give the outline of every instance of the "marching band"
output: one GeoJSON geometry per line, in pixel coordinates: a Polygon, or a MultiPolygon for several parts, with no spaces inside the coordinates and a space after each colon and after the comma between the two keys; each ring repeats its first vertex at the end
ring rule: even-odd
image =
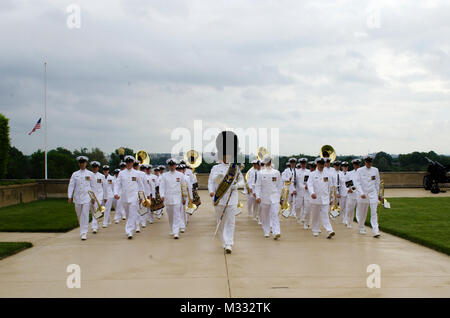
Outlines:
{"type": "MultiPolygon", "coordinates": [[[[302,224],[304,230],[311,230],[314,237],[318,237],[323,227],[327,239],[333,238],[336,234],[330,221],[340,216],[339,221],[351,230],[355,215],[360,235],[366,234],[365,223],[370,206],[370,222],[374,238],[379,238],[377,207],[382,201],[380,187],[381,181],[378,169],[372,166],[373,159],[370,155],[363,158],[364,166],[361,167],[361,160],[357,158],[351,161],[352,168],[349,172],[349,163],[336,161],[334,149],[328,145],[321,148],[320,157],[308,162],[307,158],[290,158],[286,167],[282,173],[272,166],[272,159],[267,150],[261,146],[258,150],[257,160],[251,161],[252,167],[244,177],[241,172],[243,166],[236,163],[232,155],[219,151],[219,162],[211,168],[208,181],[208,191],[213,203],[216,225],[214,236],[218,233],[225,253],[230,254],[234,244],[235,220],[241,206],[238,197],[238,185],[243,184],[247,202],[248,216],[260,224],[265,238],[272,234],[275,240],[281,239],[280,214],[286,218],[293,216],[298,224],[302,224]]],[[[122,220],[126,220],[125,231],[126,237],[130,239],[149,223],[153,225],[155,218],[161,219],[164,209],[167,213],[170,235],[177,240],[187,229],[191,215],[196,211],[201,203],[198,193],[198,183],[194,171],[200,164],[202,159],[200,154],[192,150],[181,161],[171,158],[166,161],[168,168],[167,173],[164,166],[153,166],[149,164],[149,155],[141,151],[135,156],[124,156],[119,168],[110,173],[110,167],[106,165],[102,167],[103,174],[99,172],[101,164],[95,160],[91,162],[92,171],[87,170],[88,157],[82,156],[77,158],[80,169],[71,176],[68,191],[68,203],[74,203],[80,229],[81,240],[87,240],[90,212],[92,216],[91,228],[93,234],[98,233],[99,219],[103,216],[103,228],[107,228],[111,223],[111,209],[115,209],[114,223],[118,224],[122,220]]]]}

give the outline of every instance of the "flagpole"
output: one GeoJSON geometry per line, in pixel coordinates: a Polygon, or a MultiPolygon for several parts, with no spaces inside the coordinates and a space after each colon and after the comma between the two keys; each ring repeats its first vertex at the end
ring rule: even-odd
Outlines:
{"type": "Polygon", "coordinates": [[[47,62],[44,62],[44,122],[45,120],[44,127],[44,132],[45,138],[44,136],[45,142],[45,180],[49,179],[48,178],[47,161],[47,95],[47,62]]]}

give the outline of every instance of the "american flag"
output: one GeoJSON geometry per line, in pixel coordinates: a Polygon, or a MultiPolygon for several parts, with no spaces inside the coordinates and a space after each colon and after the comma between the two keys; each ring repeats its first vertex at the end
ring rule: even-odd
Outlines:
{"type": "Polygon", "coordinates": [[[30,135],[36,131],[37,130],[41,128],[41,118],[40,118],[32,130],[32,131],[27,134],[30,135]]]}

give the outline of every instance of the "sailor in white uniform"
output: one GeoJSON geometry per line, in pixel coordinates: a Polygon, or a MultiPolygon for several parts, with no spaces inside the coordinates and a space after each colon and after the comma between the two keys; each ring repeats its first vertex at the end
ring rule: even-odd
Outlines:
{"type": "Polygon", "coordinates": [[[353,170],[346,173],[344,177],[343,188],[347,194],[346,205],[346,220],[345,224],[347,228],[351,229],[354,218],[355,213],[355,209],[357,205],[357,201],[358,197],[355,184],[356,184],[356,176],[357,178],[356,172],[360,166],[360,159],[353,159],[352,162],[353,170]]]}
{"type": "Polygon", "coordinates": [[[342,171],[339,171],[340,175],[340,179],[338,180],[339,198],[339,204],[341,216],[341,223],[346,224],[347,217],[346,214],[347,212],[346,205],[348,193],[346,188],[345,187],[345,179],[348,172],[348,162],[344,161],[341,163],[342,171]]]}
{"type": "MultiPolygon", "coordinates": [[[[94,177],[95,184],[93,188],[93,191],[99,203],[104,206],[107,201],[106,195],[107,191],[106,179],[104,175],[99,172],[100,167],[100,163],[97,161],[92,161],[91,164],[92,170],[94,177]]],[[[92,217],[92,231],[95,235],[98,231],[99,226],[97,218],[92,217]]],[[[93,202],[95,203],[91,205],[91,212],[93,216],[98,206],[97,202],[93,202]]]]}
{"type": "Polygon", "coordinates": [[[313,235],[317,237],[320,231],[320,220],[327,233],[327,239],[331,239],[335,234],[332,228],[328,214],[329,212],[329,208],[331,184],[331,176],[324,168],[325,161],[324,158],[316,158],[317,169],[310,174],[307,185],[312,199],[312,229],[313,235]]]}
{"type": "Polygon", "coordinates": [[[311,222],[312,224],[311,215],[311,211],[312,207],[311,205],[312,201],[311,194],[309,191],[307,183],[309,179],[311,173],[315,171],[316,169],[316,165],[315,161],[310,161],[309,163],[308,161],[309,169],[304,172],[303,181],[304,186],[305,184],[304,197],[304,211],[303,215],[304,219],[304,229],[307,230],[311,228],[311,222]]]}
{"type": "Polygon", "coordinates": [[[138,212],[138,208],[140,201],[138,194],[139,191],[144,191],[144,186],[141,175],[137,170],[133,169],[133,165],[135,161],[134,157],[130,156],[126,156],[124,160],[126,164],[126,169],[120,172],[117,180],[116,180],[114,193],[116,199],[122,199],[122,204],[127,216],[127,220],[125,230],[128,239],[132,239],[136,228],[137,220],[139,216],[138,212]]]}
{"type": "Polygon", "coordinates": [[[296,168],[296,181],[291,183],[291,187],[290,189],[295,199],[295,205],[297,220],[298,223],[304,223],[305,217],[304,212],[304,208],[305,196],[304,196],[306,184],[305,180],[305,174],[309,175],[309,171],[306,168],[307,162],[307,158],[300,158],[296,168]]]}
{"type": "Polygon", "coordinates": [[[180,227],[182,226],[181,213],[181,206],[186,202],[183,202],[181,187],[181,183],[184,177],[182,173],[176,170],[177,163],[175,159],[171,158],[166,161],[170,170],[161,176],[160,187],[160,193],[161,199],[165,204],[169,220],[170,231],[170,235],[173,235],[174,239],[178,239],[179,237],[180,227]]]}
{"type": "Polygon", "coordinates": [[[93,173],[86,169],[88,158],[84,156],[80,156],[76,158],[78,162],[80,169],[72,174],[68,189],[68,203],[72,204],[72,198],[75,205],[75,209],[80,227],[80,232],[81,240],[87,240],[87,235],[89,223],[89,214],[91,203],[91,199],[88,192],[93,190],[95,179],[93,173]]]}
{"type": "Polygon", "coordinates": [[[114,189],[115,177],[109,174],[109,169],[111,168],[107,165],[106,165],[101,168],[105,177],[106,187],[106,191],[104,194],[104,196],[107,200],[105,204],[105,209],[103,221],[103,228],[107,228],[111,223],[110,212],[115,199],[114,198],[114,189]]]}
{"type": "Polygon", "coordinates": [[[255,189],[257,202],[261,204],[261,218],[264,237],[268,238],[272,227],[272,232],[275,240],[278,240],[281,236],[280,224],[278,215],[280,207],[280,198],[283,185],[281,178],[280,172],[272,167],[271,164],[272,159],[268,154],[262,159],[266,166],[259,171],[255,189]]]}
{"type": "MultiPolygon", "coordinates": [[[[122,203],[122,199],[116,199],[115,212],[114,221],[117,225],[122,217],[122,220],[126,220],[126,214],[122,203]]],[[[126,169],[126,165],[125,162],[121,162],[119,165],[120,169],[120,171],[122,171],[126,169]]],[[[117,176],[116,180],[117,182],[118,174],[117,176]]]]}
{"type": "MultiPolygon", "coordinates": [[[[282,177],[282,181],[284,182],[288,182],[295,183],[294,188],[293,186],[292,190],[296,187],[296,177],[297,171],[296,167],[297,159],[295,158],[290,158],[288,161],[288,166],[283,172],[282,177]]],[[[290,189],[288,197],[288,201],[290,205],[290,216],[294,216],[297,219],[294,195],[293,193],[290,189]]]]}
{"type": "Polygon", "coordinates": [[[248,189],[245,186],[245,192],[247,195],[247,204],[248,216],[251,217],[256,218],[255,212],[255,208],[256,198],[254,192],[254,186],[256,183],[256,176],[258,169],[259,164],[258,160],[253,160],[252,162],[253,168],[249,170],[247,183],[248,189]]]}
{"type": "Polygon", "coordinates": [[[365,234],[365,222],[369,206],[371,211],[371,216],[370,220],[374,237],[376,238],[380,237],[378,225],[377,211],[378,201],[382,199],[379,194],[380,178],[378,169],[372,166],[373,158],[369,156],[364,157],[365,166],[357,170],[356,187],[358,194],[358,204],[357,211],[360,234],[365,234]]]}

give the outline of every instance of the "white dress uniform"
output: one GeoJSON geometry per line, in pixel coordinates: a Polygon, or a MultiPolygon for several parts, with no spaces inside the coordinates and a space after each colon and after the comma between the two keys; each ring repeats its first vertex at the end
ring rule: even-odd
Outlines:
{"type": "MultiPolygon", "coordinates": [[[[254,188],[256,184],[257,176],[257,170],[254,168],[249,171],[249,176],[247,182],[248,187],[249,187],[252,192],[253,193],[247,193],[247,202],[248,216],[254,217],[255,218],[256,217],[255,212],[256,196],[255,198],[254,192],[254,188]]],[[[245,188],[246,193],[247,192],[247,188],[245,188]]]]}
{"type": "Polygon", "coordinates": [[[304,173],[303,175],[304,193],[304,204],[303,208],[302,221],[304,221],[304,229],[307,229],[311,227],[311,210],[312,206],[311,205],[312,201],[311,194],[307,185],[311,172],[312,171],[307,169],[304,173]]]}
{"type": "Polygon", "coordinates": [[[68,198],[73,200],[79,224],[80,224],[80,236],[86,235],[88,231],[89,221],[89,214],[91,203],[91,199],[87,191],[92,191],[95,184],[94,174],[86,169],[74,172],[71,177],[68,189],[68,198]]]}
{"type": "Polygon", "coordinates": [[[355,185],[356,183],[355,179],[357,175],[356,174],[356,170],[351,170],[353,171],[349,171],[344,175],[343,180],[341,195],[345,192],[347,194],[346,199],[346,204],[345,223],[348,228],[351,228],[353,221],[355,213],[355,209],[357,204],[357,200],[358,196],[355,185]],[[350,194],[349,191],[351,188],[352,192],[350,194]]]}
{"type": "MultiPolygon", "coordinates": [[[[104,203],[104,199],[108,199],[103,195],[105,195],[107,191],[107,187],[106,180],[105,176],[99,172],[95,173],[93,173],[94,177],[94,181],[95,183],[93,189],[94,192],[97,198],[101,205],[105,204],[104,203]]],[[[92,229],[93,231],[97,231],[99,226],[98,221],[98,220],[93,217],[92,220],[92,229]]],[[[95,203],[91,205],[91,210],[92,216],[95,212],[95,211],[98,207],[96,201],[95,203]]]]}
{"type": "Polygon", "coordinates": [[[265,238],[269,236],[271,227],[272,227],[273,236],[280,235],[280,224],[278,214],[280,207],[280,198],[283,185],[281,178],[280,172],[270,166],[271,167],[265,167],[258,172],[258,177],[255,188],[256,198],[261,200],[261,221],[265,238]]]}
{"type": "Polygon", "coordinates": [[[129,237],[133,235],[136,228],[136,223],[139,215],[138,212],[139,199],[138,194],[139,191],[144,191],[144,185],[142,181],[141,176],[136,170],[132,169],[125,169],[119,173],[115,186],[115,195],[119,195],[121,199],[123,207],[127,216],[127,220],[125,230],[126,233],[129,237]]]}
{"type": "Polygon", "coordinates": [[[168,216],[170,229],[170,235],[175,235],[173,236],[178,237],[180,229],[182,225],[181,214],[182,199],[181,184],[182,179],[183,181],[184,176],[181,172],[177,171],[168,171],[161,176],[160,185],[159,187],[161,199],[164,197],[164,201],[168,216]]]}
{"type": "Polygon", "coordinates": [[[341,223],[346,224],[346,218],[347,220],[346,213],[347,213],[346,206],[347,198],[348,194],[345,188],[345,184],[344,183],[345,177],[348,172],[340,171],[338,173],[338,177],[337,182],[338,192],[340,196],[339,200],[339,204],[341,217],[341,223]]]}
{"type": "MultiPolygon", "coordinates": [[[[139,176],[143,185],[144,196],[147,198],[151,194],[151,190],[150,186],[147,182],[146,173],[142,171],[135,169],[139,176]]],[[[140,224],[142,227],[146,227],[146,223],[147,215],[140,216],[139,212],[139,208],[145,208],[143,207],[139,204],[138,205],[138,214],[136,220],[136,231],[140,231],[140,224]]]]}
{"type": "Polygon", "coordinates": [[[305,188],[306,184],[305,179],[305,175],[309,175],[309,170],[305,169],[296,169],[296,178],[295,182],[292,182],[290,188],[290,192],[296,191],[297,194],[294,196],[295,200],[295,207],[297,219],[298,222],[304,222],[305,218],[305,188]]]}
{"type": "MultiPolygon", "coordinates": [[[[155,197],[155,186],[153,178],[154,175],[147,173],[145,175],[147,186],[148,184],[150,196],[154,199],[155,197]]],[[[149,223],[153,223],[154,219],[153,218],[153,212],[152,212],[150,207],[147,208],[148,211],[149,212],[145,215],[146,219],[149,223]]]]}
{"type": "MultiPolygon", "coordinates": [[[[281,177],[283,182],[291,181],[293,184],[297,174],[297,169],[295,168],[287,167],[283,172],[281,177]]],[[[295,204],[292,192],[290,191],[289,190],[288,201],[290,205],[290,216],[293,216],[297,218],[295,204]]]]}
{"type": "MultiPolygon", "coordinates": [[[[119,223],[120,219],[126,219],[126,215],[122,202],[122,198],[118,199],[115,199],[115,212],[114,219],[115,223],[119,223]]],[[[115,178],[115,182],[117,182],[117,180],[120,174],[123,170],[121,170],[117,176],[115,178]]],[[[122,195],[120,194],[119,194],[120,196],[122,195]]],[[[115,183],[114,184],[115,186],[115,183]]]]}
{"type": "Polygon", "coordinates": [[[311,195],[315,194],[317,195],[316,199],[311,199],[312,227],[312,231],[315,236],[317,236],[320,230],[320,220],[327,233],[329,234],[333,232],[334,234],[328,215],[329,211],[330,193],[332,184],[331,175],[324,170],[322,172],[317,169],[309,175],[307,186],[311,195]]]}
{"type": "MultiPolygon", "coordinates": [[[[180,217],[181,215],[180,222],[180,229],[182,233],[184,232],[187,226],[187,223],[189,219],[189,215],[186,211],[187,206],[189,198],[185,196],[184,204],[183,201],[180,207],[180,217]]],[[[182,173],[183,177],[181,182],[186,184],[188,193],[186,194],[192,198],[192,194],[190,182],[190,177],[187,175],[182,173]]]]}
{"type": "MultiPolygon", "coordinates": [[[[221,238],[224,248],[227,246],[233,246],[234,242],[235,216],[237,211],[238,197],[237,183],[243,180],[242,175],[238,168],[238,174],[235,178],[235,182],[229,187],[227,191],[222,197],[214,208],[216,213],[216,222],[218,223],[223,212],[225,213],[221,224],[218,231],[221,233],[221,238]],[[226,204],[229,197],[228,205],[226,204]]],[[[218,187],[215,181],[218,175],[226,176],[230,165],[229,163],[220,163],[212,167],[208,181],[208,189],[210,193],[215,193],[218,187]]]]}
{"type": "Polygon", "coordinates": [[[106,191],[104,197],[108,200],[105,204],[105,210],[103,222],[103,226],[106,227],[110,224],[111,224],[110,219],[110,214],[111,210],[114,200],[114,186],[116,178],[108,174],[108,177],[105,177],[106,187],[106,191]]]}
{"type": "Polygon", "coordinates": [[[379,192],[380,178],[378,169],[374,167],[368,168],[364,166],[358,169],[356,173],[356,186],[358,194],[358,205],[357,209],[359,228],[361,233],[365,232],[364,224],[366,219],[367,214],[369,205],[371,210],[371,223],[373,234],[377,235],[379,232],[377,214],[378,198],[379,192]],[[360,198],[363,194],[367,197],[364,199],[360,198]]]}

